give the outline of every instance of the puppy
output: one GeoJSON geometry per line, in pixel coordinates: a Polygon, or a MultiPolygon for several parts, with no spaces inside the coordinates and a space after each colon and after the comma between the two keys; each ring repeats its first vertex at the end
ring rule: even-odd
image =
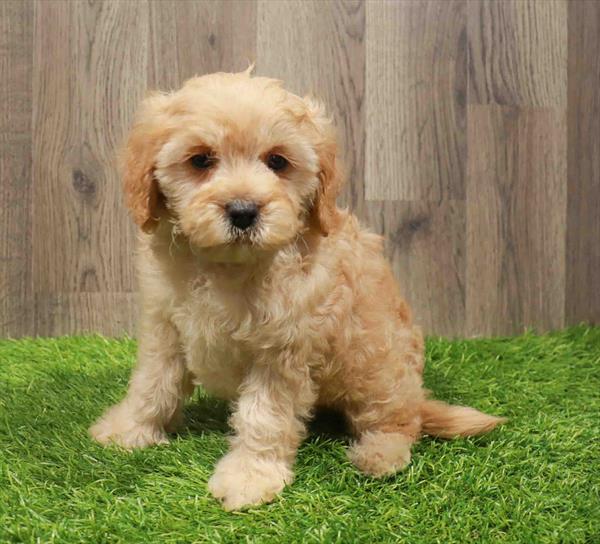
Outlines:
{"type": "Polygon", "coordinates": [[[144,101],[124,152],[124,186],[127,204],[140,230],[137,264],[141,296],[138,359],[125,399],[107,411],[89,432],[101,444],[113,443],[128,449],[164,443],[180,421],[183,403],[198,384],[215,396],[234,401],[230,450],[219,462],[207,486],[228,511],[270,501],[293,479],[293,463],[308,420],[316,406],[336,408],[345,414],[356,438],[347,455],[362,472],[377,477],[395,473],[409,464],[412,446],[422,433],[448,438],[486,433],[503,420],[469,409],[428,399],[423,384],[424,345],[421,331],[412,324],[410,312],[383,257],[381,238],[361,227],[355,217],[335,205],[342,181],[332,125],[320,103],[286,92],[277,80],[250,76],[250,70],[237,74],[219,73],[191,79],[178,92],[152,95],[144,101]]]}

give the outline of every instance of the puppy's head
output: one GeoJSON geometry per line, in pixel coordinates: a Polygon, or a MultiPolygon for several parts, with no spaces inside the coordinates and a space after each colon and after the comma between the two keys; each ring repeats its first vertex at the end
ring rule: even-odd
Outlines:
{"type": "Polygon", "coordinates": [[[244,256],[280,248],[295,239],[299,233],[311,228],[326,236],[339,226],[340,216],[335,203],[341,181],[337,166],[335,138],[331,124],[322,107],[311,99],[303,99],[284,90],[276,80],[250,76],[249,71],[237,74],[214,74],[191,79],[177,93],[153,95],[144,101],[136,124],[129,137],[124,156],[124,180],[127,203],[137,224],[147,232],[152,232],[161,221],[170,221],[177,232],[187,237],[191,245],[220,260],[243,260],[244,256]]]}

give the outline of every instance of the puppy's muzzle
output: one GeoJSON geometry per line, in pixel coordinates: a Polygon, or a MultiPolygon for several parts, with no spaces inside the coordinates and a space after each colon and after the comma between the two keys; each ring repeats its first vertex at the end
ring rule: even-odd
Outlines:
{"type": "Polygon", "coordinates": [[[253,226],[257,221],[259,213],[258,206],[254,202],[239,200],[234,200],[226,205],[225,210],[230,223],[234,227],[241,230],[245,230],[253,226]]]}

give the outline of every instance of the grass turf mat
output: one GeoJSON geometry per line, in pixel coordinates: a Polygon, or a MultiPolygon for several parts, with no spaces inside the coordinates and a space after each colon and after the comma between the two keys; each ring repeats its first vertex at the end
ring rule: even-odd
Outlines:
{"type": "Polygon", "coordinates": [[[169,445],[131,453],[102,448],[88,440],[87,427],[109,405],[122,398],[136,351],[134,340],[108,340],[98,336],[0,341],[0,542],[328,542],[442,542],[600,542],[600,328],[578,327],[541,337],[531,334],[509,339],[455,341],[428,339],[426,383],[441,400],[467,404],[511,419],[509,423],[484,437],[446,441],[426,438],[414,448],[412,465],[399,475],[379,481],[361,475],[344,457],[345,438],[317,426],[299,452],[296,481],[272,504],[240,513],[225,513],[209,495],[205,486],[215,462],[226,451],[226,405],[198,393],[186,409],[186,427],[169,445]]]}

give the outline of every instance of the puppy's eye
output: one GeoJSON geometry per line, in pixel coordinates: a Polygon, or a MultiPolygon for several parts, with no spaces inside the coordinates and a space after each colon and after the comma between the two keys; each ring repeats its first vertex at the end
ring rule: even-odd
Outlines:
{"type": "Polygon", "coordinates": [[[210,168],[216,162],[216,158],[208,153],[200,154],[195,155],[190,158],[190,162],[194,168],[200,170],[204,170],[210,168]]]}
{"type": "Polygon", "coordinates": [[[289,164],[287,159],[281,155],[277,154],[270,154],[267,158],[266,164],[272,171],[276,172],[284,170],[289,164]]]}

